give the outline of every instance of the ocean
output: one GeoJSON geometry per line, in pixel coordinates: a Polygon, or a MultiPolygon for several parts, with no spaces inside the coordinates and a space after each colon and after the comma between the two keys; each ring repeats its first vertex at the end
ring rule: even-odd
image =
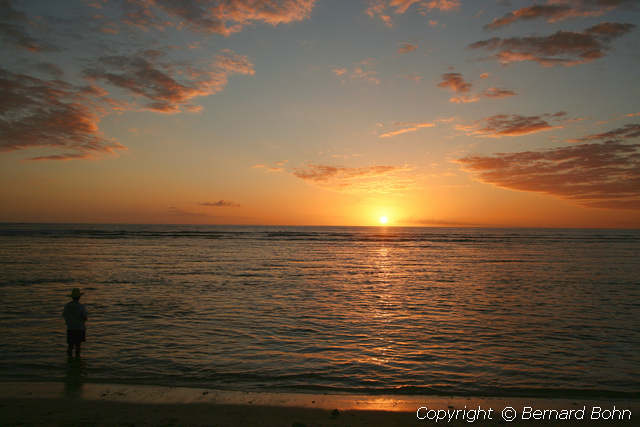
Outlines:
{"type": "Polygon", "coordinates": [[[89,314],[81,373],[85,382],[205,387],[225,390],[324,393],[527,396],[640,396],[640,230],[220,226],[41,224],[0,224],[0,381],[64,381],[68,373],[65,326],[61,313],[72,287],[81,287],[89,314]]]}

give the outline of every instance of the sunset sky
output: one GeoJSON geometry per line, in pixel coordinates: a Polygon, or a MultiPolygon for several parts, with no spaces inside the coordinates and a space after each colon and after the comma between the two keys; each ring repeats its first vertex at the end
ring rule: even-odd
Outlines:
{"type": "Polygon", "coordinates": [[[328,225],[378,225],[382,216],[395,226],[640,227],[640,5],[637,0],[181,0],[98,0],[52,1],[0,0],[0,181],[0,222],[55,222],[328,225]]]}

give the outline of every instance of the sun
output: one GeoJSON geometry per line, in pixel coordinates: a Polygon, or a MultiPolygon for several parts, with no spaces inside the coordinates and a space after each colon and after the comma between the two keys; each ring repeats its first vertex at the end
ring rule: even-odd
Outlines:
{"type": "Polygon", "coordinates": [[[379,222],[382,224],[386,224],[388,223],[388,219],[387,216],[382,216],[379,218],[379,222]]]}

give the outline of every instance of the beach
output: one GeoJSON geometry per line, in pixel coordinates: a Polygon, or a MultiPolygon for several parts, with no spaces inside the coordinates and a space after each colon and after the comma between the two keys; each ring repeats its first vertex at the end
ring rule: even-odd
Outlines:
{"type": "Polygon", "coordinates": [[[590,425],[633,424],[640,408],[640,399],[604,400],[487,397],[421,396],[394,396],[239,392],[177,387],[101,384],[29,383],[7,383],[0,384],[0,424],[4,426],[23,425],[125,425],[132,426],[181,425],[252,426],[393,426],[420,425],[484,425],[507,424],[501,416],[505,407],[513,407],[519,413],[510,425],[590,425]],[[629,418],[591,420],[593,408],[600,408],[601,416],[614,407],[621,412],[625,410],[632,414],[629,418]],[[563,410],[576,410],[586,408],[583,419],[562,420],[550,419],[563,410]],[[547,419],[522,420],[523,407],[541,411],[554,409],[559,412],[547,412],[547,419]],[[428,410],[445,410],[452,419],[427,419],[434,413],[428,410]]]}

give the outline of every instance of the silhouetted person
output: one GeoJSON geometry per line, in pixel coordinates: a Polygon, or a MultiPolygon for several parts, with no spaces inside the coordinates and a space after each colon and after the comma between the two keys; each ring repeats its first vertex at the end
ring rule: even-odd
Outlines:
{"type": "Polygon", "coordinates": [[[84,305],[80,304],[79,300],[82,294],[78,288],[73,288],[71,295],[72,300],[65,305],[63,314],[67,327],[67,340],[68,346],[67,353],[70,358],[72,354],[74,346],[77,359],[80,357],[81,347],[81,343],[85,341],[85,325],[88,315],[87,311],[84,305]]]}

